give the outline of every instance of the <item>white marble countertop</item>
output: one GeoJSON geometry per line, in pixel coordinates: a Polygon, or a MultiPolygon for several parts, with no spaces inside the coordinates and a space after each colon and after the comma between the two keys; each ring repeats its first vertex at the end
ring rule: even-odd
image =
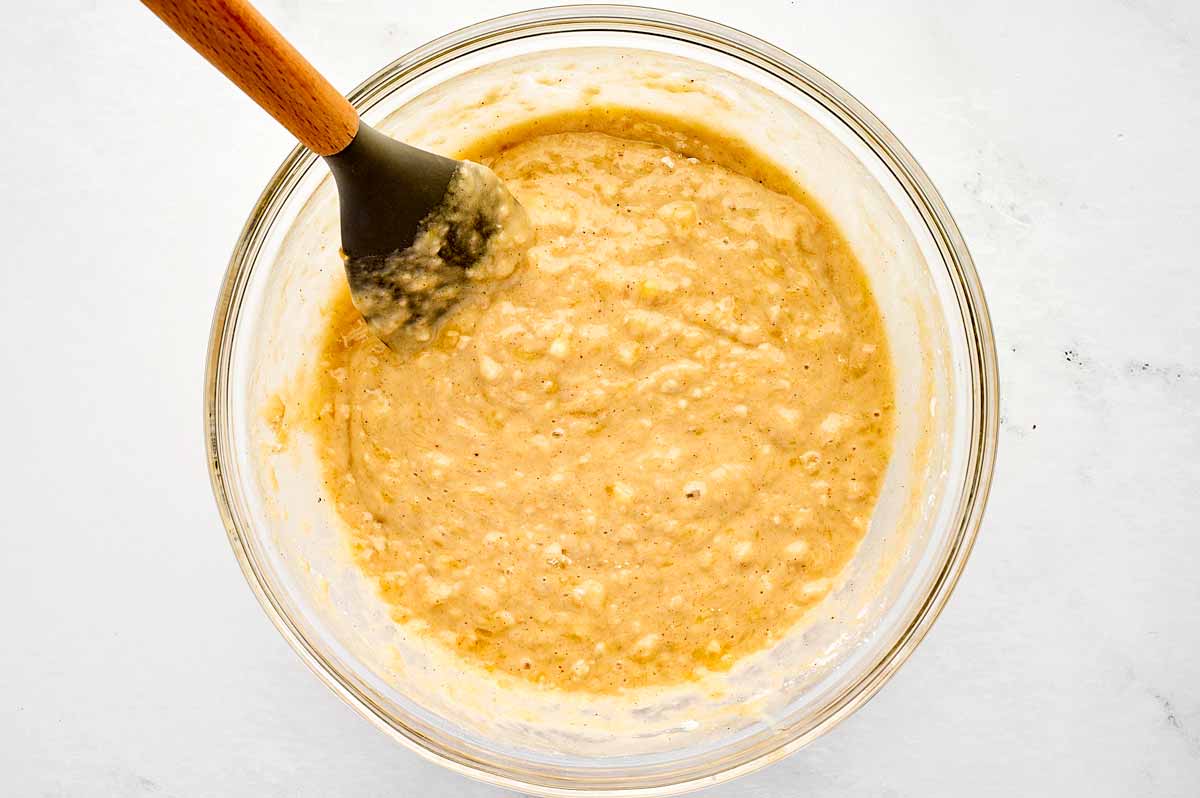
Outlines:
{"type": "MultiPolygon", "coordinates": [[[[1002,380],[1002,440],[993,496],[976,550],[948,609],[914,657],[867,707],[801,754],[712,793],[724,796],[1200,795],[1200,159],[1200,6],[1192,2],[934,2],[914,4],[699,0],[668,4],[765,36],[827,72],[875,111],[915,153],[944,195],[972,247],[994,316],[1002,380]]],[[[3,554],[0,559],[0,794],[16,796],[496,796],[499,792],[443,771],[385,739],[322,686],[289,650],[257,606],[229,551],[208,487],[201,440],[201,381],[210,314],[226,259],[251,203],[290,145],[290,138],[135,4],[77,0],[28,5],[5,26],[0,57],[5,86],[0,227],[13,259],[0,274],[3,554]]],[[[265,0],[260,5],[344,89],[402,52],[462,23],[520,8],[513,2],[402,3],[265,0]]]]}

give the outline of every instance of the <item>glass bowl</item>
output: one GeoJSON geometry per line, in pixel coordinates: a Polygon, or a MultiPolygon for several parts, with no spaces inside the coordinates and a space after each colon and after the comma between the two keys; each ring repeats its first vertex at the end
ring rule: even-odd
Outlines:
{"type": "Polygon", "coordinates": [[[413,142],[449,153],[489,129],[586,103],[615,104],[698,119],[766,153],[795,177],[838,223],[872,282],[893,350],[897,377],[896,450],[863,543],[842,579],[816,613],[780,642],[703,685],[591,699],[513,687],[483,678],[394,625],[346,556],[336,518],[322,497],[312,442],[280,428],[289,410],[274,396],[313,368],[324,300],[342,278],[337,252],[336,199],[322,161],[297,146],[267,185],[239,238],[219,297],[211,334],[205,389],[205,425],[211,479],[222,519],[247,580],[276,627],[321,680],[375,726],[425,757],[474,778],[537,795],[668,795],[715,784],[764,766],[812,742],[866,702],[905,661],[938,616],[965,564],[981,519],[994,465],[998,412],[996,357],[984,297],[967,248],[937,191],[909,153],[869,111],[819,71],[765,42],[712,22],[660,10],[614,6],[569,6],[521,13],[473,25],[431,42],[375,73],[349,96],[366,121],[413,142]]]}

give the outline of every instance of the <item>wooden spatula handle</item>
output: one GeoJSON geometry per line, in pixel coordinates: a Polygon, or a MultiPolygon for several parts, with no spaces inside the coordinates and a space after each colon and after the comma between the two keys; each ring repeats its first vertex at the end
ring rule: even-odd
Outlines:
{"type": "Polygon", "coordinates": [[[180,36],[313,151],[321,155],[331,155],[344,149],[355,136],[359,123],[357,113],[349,103],[250,3],[243,0],[142,0],[146,5],[180,36]]]}

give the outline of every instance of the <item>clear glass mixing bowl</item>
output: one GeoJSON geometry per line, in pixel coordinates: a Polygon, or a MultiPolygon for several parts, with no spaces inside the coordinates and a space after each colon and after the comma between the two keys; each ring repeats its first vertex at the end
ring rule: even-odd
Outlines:
{"type": "Polygon", "coordinates": [[[300,434],[281,439],[270,419],[286,411],[271,402],[275,392],[312,366],[323,298],[342,280],[336,252],[336,201],[324,164],[301,147],[292,152],[264,190],[237,244],[216,306],[204,388],[206,434],[212,486],[235,553],[263,608],[293,648],[329,687],[384,732],[431,760],[478,779],[539,795],[666,795],[714,784],[762,767],[814,740],[867,701],[909,656],[938,615],[963,568],[980,522],[993,469],[997,432],[997,379],[993,337],[981,288],[960,232],[927,176],[893,135],[855,99],[815,69],[763,41],[712,22],[659,10],[612,6],[571,6],[527,12],[480,23],[443,37],[395,61],[360,85],[349,97],[367,121],[422,145],[448,152],[490,128],[590,102],[619,104],[702,119],[776,158],[835,218],[871,278],[891,340],[898,379],[896,453],[859,554],[813,621],[702,689],[589,700],[507,691],[434,655],[393,625],[339,548],[338,525],[322,495],[311,446],[300,434]]]}

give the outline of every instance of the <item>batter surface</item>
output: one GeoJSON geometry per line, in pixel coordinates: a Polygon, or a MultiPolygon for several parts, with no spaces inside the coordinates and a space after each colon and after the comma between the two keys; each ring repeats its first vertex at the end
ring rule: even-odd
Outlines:
{"type": "Polygon", "coordinates": [[[833,226],[800,192],[783,193],[689,152],[590,130],[546,134],[530,131],[476,155],[502,178],[533,221],[535,246],[510,279],[454,311],[431,342],[397,354],[378,342],[344,296],[335,301],[311,411],[328,488],[351,533],[354,555],[401,621],[426,632],[477,665],[561,689],[598,692],[682,682],[719,669],[783,636],[825,593],[864,535],[889,456],[894,392],[888,349],[874,300],[853,257],[833,226]]]}

